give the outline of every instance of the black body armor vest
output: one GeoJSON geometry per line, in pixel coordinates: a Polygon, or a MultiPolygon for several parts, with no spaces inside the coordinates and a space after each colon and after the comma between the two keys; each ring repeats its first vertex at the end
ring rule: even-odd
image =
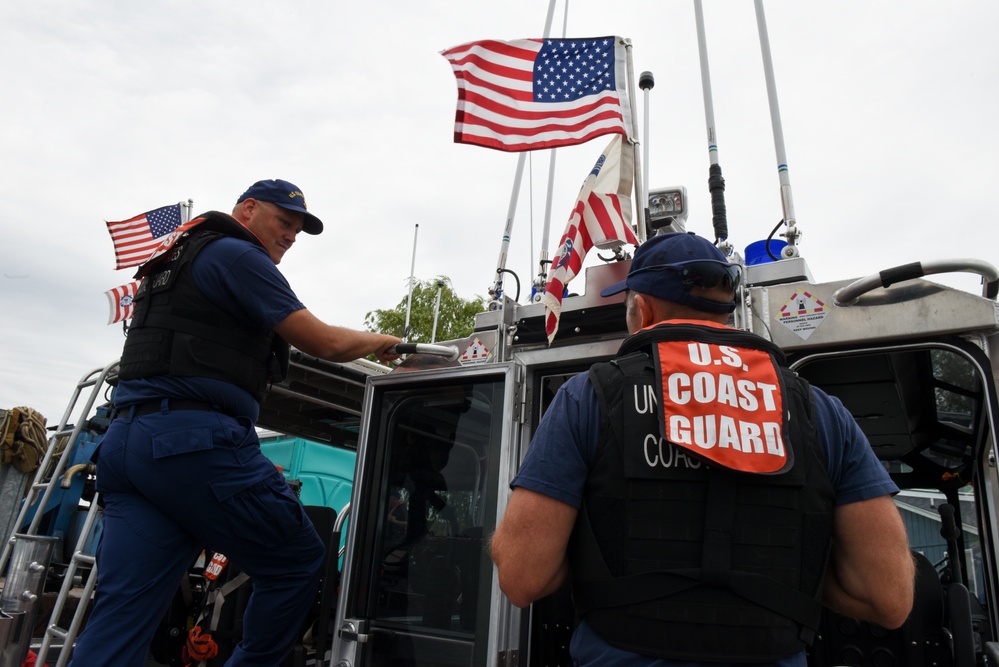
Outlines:
{"type": "Polygon", "coordinates": [[[144,276],[134,300],[134,314],[121,358],[119,377],[126,380],[164,375],[212,378],[227,381],[250,392],[258,402],[264,398],[269,382],[280,382],[286,374],[290,350],[288,344],[273,332],[248,327],[215,306],[194,282],[191,266],[196,256],[208,244],[227,235],[261,245],[255,236],[230,216],[216,212],[209,212],[155,263],[140,270],[144,276]]]}
{"type": "MultiPolygon", "coordinates": [[[[784,367],[782,351],[761,338],[738,330],[686,324],[664,324],[626,339],[616,360],[596,365],[589,372],[602,412],[598,459],[587,481],[584,499],[570,543],[573,592],[577,610],[600,636],[613,645],[642,654],[680,660],[764,662],[795,654],[811,643],[821,615],[821,588],[832,532],[833,491],[817,445],[808,383],[784,367]],[[680,447],[663,438],[670,416],[663,416],[664,393],[684,387],[676,373],[656,372],[660,354],[653,351],[662,341],[690,341],[703,368],[725,374],[724,357],[763,349],[775,365],[783,411],[783,435],[791,456],[788,467],[771,475],[731,470],[701,458],[694,447],[680,447]]],[[[751,406],[748,390],[728,397],[751,406]]],[[[742,374],[730,363],[734,387],[742,374]]],[[[708,414],[715,408],[707,403],[697,408],[708,414]]]]}

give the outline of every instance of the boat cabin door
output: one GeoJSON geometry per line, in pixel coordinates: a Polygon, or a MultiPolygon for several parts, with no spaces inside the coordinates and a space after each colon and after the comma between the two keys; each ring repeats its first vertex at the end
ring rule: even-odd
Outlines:
{"type": "Polygon", "coordinates": [[[397,373],[371,379],[365,394],[364,414],[337,617],[332,666],[456,666],[496,664],[495,652],[491,658],[487,647],[500,630],[500,596],[493,575],[487,542],[497,522],[498,489],[506,489],[513,460],[514,421],[509,418],[514,406],[518,366],[507,362],[476,367],[397,373]]]}

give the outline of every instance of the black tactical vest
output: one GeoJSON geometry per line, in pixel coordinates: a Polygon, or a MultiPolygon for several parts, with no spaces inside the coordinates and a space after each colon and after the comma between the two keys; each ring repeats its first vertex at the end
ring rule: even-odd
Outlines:
{"type": "Polygon", "coordinates": [[[832,532],[833,491],[816,442],[809,385],[786,368],[781,351],[763,339],[742,331],[687,324],[666,324],[641,332],[625,341],[617,359],[593,366],[589,375],[599,401],[602,417],[598,457],[587,481],[584,499],[570,543],[573,592],[577,610],[598,634],[612,645],[642,654],[680,660],[764,662],[795,654],[811,643],[821,615],[820,593],[832,532]],[[764,349],[778,366],[785,417],[784,434],[794,460],[788,469],[771,475],[733,471],[701,459],[695,451],[674,445],[662,437],[663,385],[658,386],[653,350],[659,342],[679,340],[726,346],[703,348],[717,356],[720,349],[764,349]]]}
{"type": "Polygon", "coordinates": [[[196,256],[208,244],[227,235],[261,245],[255,236],[229,215],[210,211],[166,253],[151,266],[139,271],[144,275],[134,300],[134,314],[121,358],[119,377],[126,380],[164,375],[211,378],[227,381],[248,391],[260,402],[265,394],[269,383],[282,381],[288,368],[289,344],[272,332],[248,327],[215,306],[195,283],[191,267],[196,256]]]}

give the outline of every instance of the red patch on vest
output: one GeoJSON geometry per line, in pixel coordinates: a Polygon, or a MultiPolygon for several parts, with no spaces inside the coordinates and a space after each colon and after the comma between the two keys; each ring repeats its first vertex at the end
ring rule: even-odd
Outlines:
{"type": "Polygon", "coordinates": [[[670,341],[657,343],[658,380],[662,387],[662,434],[668,441],[693,453],[709,462],[734,470],[762,474],[780,473],[794,462],[784,440],[784,412],[779,371],[770,355],[764,350],[687,341],[670,341]]]}

